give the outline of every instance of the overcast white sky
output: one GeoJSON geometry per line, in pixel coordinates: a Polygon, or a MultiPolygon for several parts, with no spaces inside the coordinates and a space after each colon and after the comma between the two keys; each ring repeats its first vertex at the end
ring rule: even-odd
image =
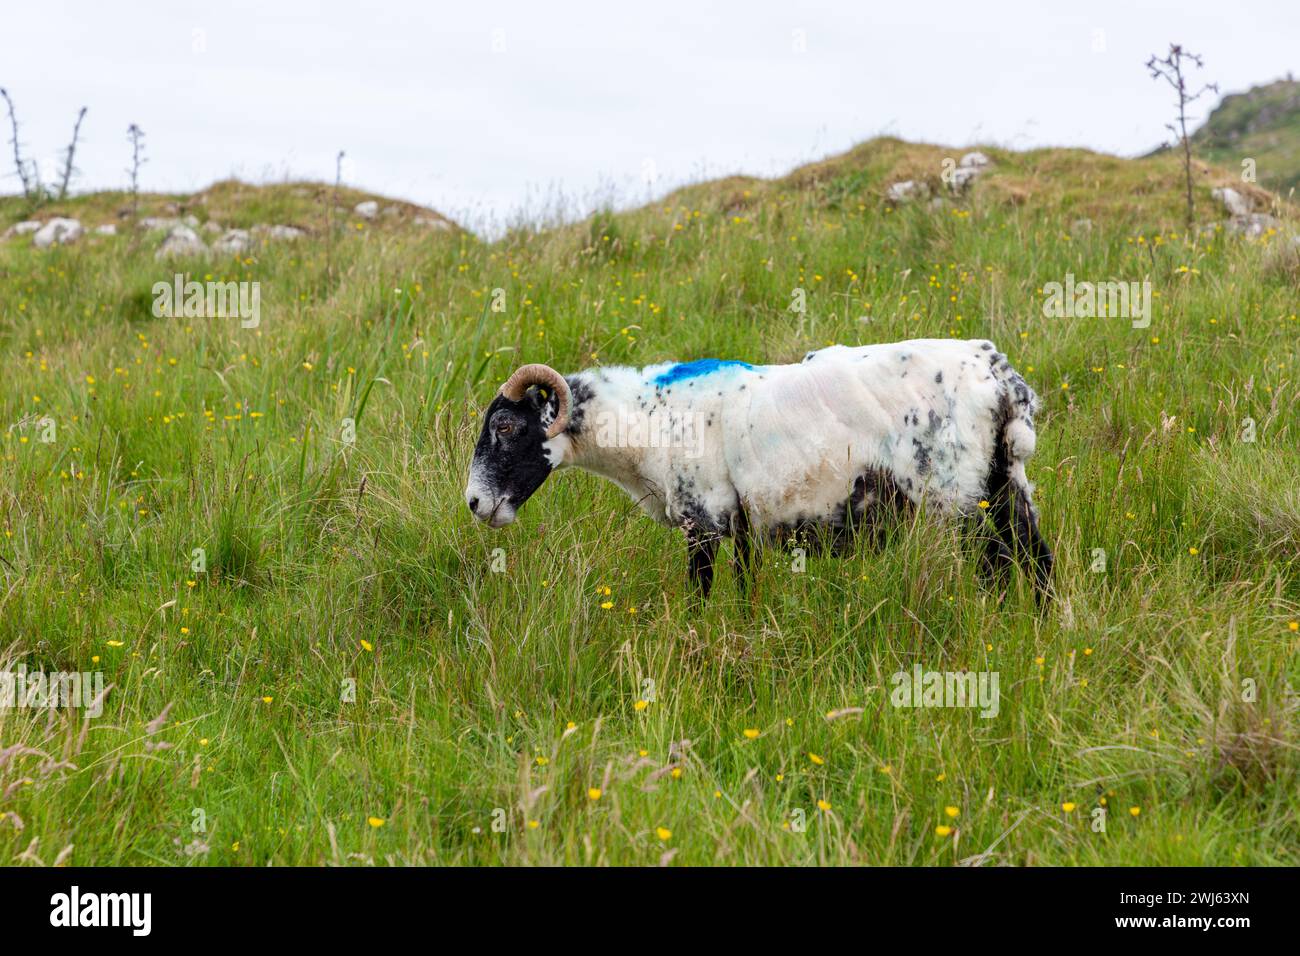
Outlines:
{"type": "MultiPolygon", "coordinates": [[[[833,2],[531,2],[190,2],[167,0],[33,3],[5,0],[0,10],[0,80],[17,102],[24,144],[49,178],[80,106],[89,106],[78,158],[80,189],[124,187],[129,154],[124,130],[136,121],[148,134],[144,188],[185,192],[231,175],[256,181],[288,177],[333,180],[335,153],[346,149],[348,184],[432,206],[472,226],[508,220],[522,210],[539,211],[558,191],[579,212],[607,197],[630,203],[698,178],[740,172],[772,176],[880,133],[945,144],[1078,145],[1131,156],[1160,143],[1171,92],[1146,76],[1144,60],[1176,39],[1206,57],[1204,76],[1229,93],[1300,70],[1300,1],[1092,0],[1088,3],[864,0],[833,2]]],[[[5,141],[0,192],[18,191],[5,141]]]]}

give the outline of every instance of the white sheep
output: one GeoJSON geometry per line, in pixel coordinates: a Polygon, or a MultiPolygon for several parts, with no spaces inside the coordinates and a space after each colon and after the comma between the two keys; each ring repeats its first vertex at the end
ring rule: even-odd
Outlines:
{"type": "Polygon", "coordinates": [[[1037,396],[990,341],[929,339],[855,347],[834,346],[808,353],[800,364],[762,365],[712,359],[635,368],[603,367],[564,376],[545,365],[526,365],[513,374],[488,408],[471,467],[465,499],[475,515],[495,528],[507,524],[552,471],[575,465],[618,483],[653,519],[687,531],[690,580],[708,597],[719,540],[734,538],[738,580],[743,593],[752,569],[753,541],[805,530],[828,532],[839,543],[853,530],[878,528],[883,513],[924,503],[943,514],[969,516],[983,531],[985,572],[1001,575],[1015,558],[1031,572],[1040,598],[1048,593],[1053,556],[1039,532],[1024,462],[1034,453],[1037,396]]]}

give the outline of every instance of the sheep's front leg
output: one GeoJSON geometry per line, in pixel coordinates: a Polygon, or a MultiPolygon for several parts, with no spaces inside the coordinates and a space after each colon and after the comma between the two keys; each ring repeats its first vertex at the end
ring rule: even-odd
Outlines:
{"type": "Polygon", "coordinates": [[[719,542],[719,534],[706,532],[691,528],[686,530],[688,557],[688,582],[697,592],[700,604],[707,600],[712,587],[714,572],[714,563],[719,542]]]}

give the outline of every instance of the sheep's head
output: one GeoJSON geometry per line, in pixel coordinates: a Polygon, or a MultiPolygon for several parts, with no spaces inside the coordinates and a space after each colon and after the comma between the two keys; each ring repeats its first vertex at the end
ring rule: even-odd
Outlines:
{"type": "Polygon", "coordinates": [[[497,529],[511,523],[522,505],[541,485],[558,462],[553,456],[558,453],[548,443],[563,432],[568,423],[572,400],[570,389],[564,377],[547,365],[531,364],[519,368],[507,381],[487,409],[481,433],[473,455],[466,492],[467,504],[476,517],[497,529]]]}

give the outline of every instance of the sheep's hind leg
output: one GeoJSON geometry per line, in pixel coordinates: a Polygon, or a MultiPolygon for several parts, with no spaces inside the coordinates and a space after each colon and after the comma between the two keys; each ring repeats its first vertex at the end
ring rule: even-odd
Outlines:
{"type": "Polygon", "coordinates": [[[1054,560],[1050,547],[1040,533],[1036,512],[1028,489],[1013,481],[1008,483],[1007,490],[1011,498],[1011,540],[1017,559],[1026,570],[1032,573],[1036,591],[1036,598],[1041,606],[1052,597],[1051,576],[1054,560]]]}
{"type": "Polygon", "coordinates": [[[997,590],[1000,598],[1004,595],[1011,567],[1015,564],[1013,552],[1002,539],[997,528],[981,520],[975,526],[974,533],[982,548],[979,561],[979,578],[985,586],[997,590]]]}
{"type": "Polygon", "coordinates": [[[733,564],[737,590],[742,600],[749,599],[753,583],[753,579],[757,570],[758,552],[747,516],[744,511],[740,511],[732,518],[731,527],[734,553],[733,564]]]}
{"type": "Polygon", "coordinates": [[[697,602],[702,605],[709,596],[712,586],[714,574],[714,564],[720,538],[716,532],[708,532],[692,528],[687,530],[688,570],[688,583],[695,590],[697,602]]]}
{"type": "Polygon", "coordinates": [[[1040,533],[1036,514],[1028,489],[1015,480],[1006,480],[994,489],[990,489],[988,514],[997,536],[987,541],[983,565],[1004,575],[1012,557],[1032,576],[1037,600],[1041,606],[1051,597],[1050,579],[1054,560],[1049,546],[1040,533]]]}

